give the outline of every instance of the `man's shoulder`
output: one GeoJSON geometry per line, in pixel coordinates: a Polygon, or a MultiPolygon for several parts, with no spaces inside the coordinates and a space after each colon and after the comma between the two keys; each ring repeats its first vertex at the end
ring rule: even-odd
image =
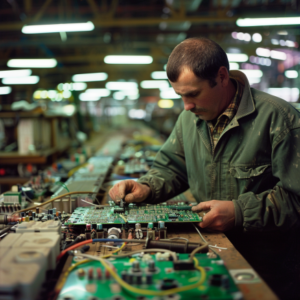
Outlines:
{"type": "Polygon", "coordinates": [[[270,115],[276,118],[280,118],[288,123],[293,127],[296,125],[299,126],[300,118],[300,112],[293,106],[288,102],[280,98],[262,91],[252,88],[251,87],[251,92],[255,105],[256,110],[258,114],[266,118],[270,115]],[[294,123],[297,119],[297,124],[294,123]]]}
{"type": "Polygon", "coordinates": [[[252,97],[253,97],[256,106],[260,105],[261,106],[269,106],[271,110],[272,109],[277,109],[283,112],[292,112],[300,114],[300,112],[296,110],[294,106],[290,103],[283,99],[267,93],[253,88],[251,88],[252,97]]]}

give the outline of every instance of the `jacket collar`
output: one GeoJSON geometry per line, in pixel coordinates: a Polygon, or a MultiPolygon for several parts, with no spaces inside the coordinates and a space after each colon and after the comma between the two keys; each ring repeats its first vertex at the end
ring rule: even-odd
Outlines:
{"type": "Polygon", "coordinates": [[[230,77],[233,78],[243,85],[244,85],[244,89],[241,101],[238,110],[236,114],[236,119],[239,119],[252,113],[255,111],[255,106],[253,98],[250,89],[250,85],[248,80],[246,76],[243,72],[235,70],[234,71],[230,71],[230,77]]]}

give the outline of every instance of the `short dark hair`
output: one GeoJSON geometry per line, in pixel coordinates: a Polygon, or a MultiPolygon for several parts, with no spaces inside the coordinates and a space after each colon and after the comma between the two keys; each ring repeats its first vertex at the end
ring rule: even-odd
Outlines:
{"type": "Polygon", "coordinates": [[[175,47],[169,57],[167,65],[167,76],[171,82],[176,82],[180,74],[184,68],[191,69],[197,77],[201,79],[208,80],[211,87],[213,87],[217,84],[215,80],[218,72],[221,66],[226,67],[229,73],[229,64],[227,56],[224,50],[215,42],[207,38],[201,37],[197,38],[190,38],[185,40],[175,47]]]}

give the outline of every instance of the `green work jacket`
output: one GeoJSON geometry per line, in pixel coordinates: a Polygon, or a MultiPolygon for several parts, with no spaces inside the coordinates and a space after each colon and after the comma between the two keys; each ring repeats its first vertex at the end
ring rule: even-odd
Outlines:
{"type": "Polygon", "coordinates": [[[250,87],[249,83],[244,73],[237,71],[232,71],[229,76],[244,83],[245,87],[237,113],[221,135],[214,149],[211,136],[207,123],[188,111],[182,111],[170,136],[158,153],[151,169],[146,175],[140,178],[139,182],[149,185],[152,191],[151,196],[145,200],[149,203],[159,203],[167,200],[189,188],[197,202],[213,200],[232,200],[235,208],[235,226],[241,228],[245,231],[262,231],[287,230],[298,227],[300,222],[300,113],[286,101],[250,87]]]}

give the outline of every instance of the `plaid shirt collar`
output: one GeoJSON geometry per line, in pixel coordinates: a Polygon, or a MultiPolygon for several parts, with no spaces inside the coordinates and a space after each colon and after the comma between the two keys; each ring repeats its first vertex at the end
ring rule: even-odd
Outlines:
{"type": "Polygon", "coordinates": [[[224,112],[219,116],[215,122],[211,121],[207,121],[207,124],[210,130],[211,135],[213,143],[214,148],[215,147],[222,133],[226,127],[228,125],[235,115],[238,109],[242,96],[244,88],[241,83],[236,80],[232,78],[231,78],[236,84],[236,92],[234,98],[224,112]]]}

